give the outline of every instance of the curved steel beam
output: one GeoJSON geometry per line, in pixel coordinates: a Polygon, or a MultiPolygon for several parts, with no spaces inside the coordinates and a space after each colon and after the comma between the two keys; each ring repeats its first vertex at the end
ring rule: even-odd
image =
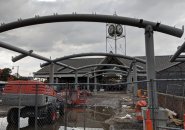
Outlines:
{"type": "MultiPolygon", "coordinates": [[[[26,57],[27,56],[28,56],[38,59],[48,62],[50,65],[52,62],[52,60],[39,55],[33,53],[33,50],[27,51],[25,50],[11,45],[3,42],[1,40],[0,43],[0,47],[11,50],[11,51],[15,51],[16,52],[21,53],[21,54],[15,57],[12,57],[12,61],[15,62],[21,59],[26,57]]],[[[66,67],[73,70],[76,70],[76,68],[70,66],[62,63],[57,62],[53,63],[61,66],[66,67]]]]}
{"type": "Polygon", "coordinates": [[[144,68],[142,66],[138,65],[135,66],[140,70],[143,70],[144,68]]]}
{"type": "MultiPolygon", "coordinates": [[[[135,59],[137,62],[140,62],[145,64],[147,62],[145,60],[137,58],[135,58],[128,56],[118,54],[106,53],[98,52],[100,53],[96,52],[98,53],[83,53],[70,55],[59,58],[57,58],[52,61],[53,63],[64,60],[72,58],[80,57],[89,56],[110,56],[115,57],[122,58],[126,59],[131,60],[135,59]]],[[[42,67],[45,66],[49,65],[51,63],[45,63],[41,65],[42,67]]]]}
{"type": "MultiPolygon", "coordinates": [[[[121,65],[113,64],[90,64],[92,65],[81,66],[83,67],[76,68],[76,72],[77,71],[88,68],[102,66],[106,66],[117,67],[125,69],[129,69],[129,67],[121,65]]],[[[75,71],[71,71],[70,73],[74,72],[75,71]]],[[[61,71],[61,70],[60,69],[60,71],[61,71]]]]}
{"type": "Polygon", "coordinates": [[[58,15],[54,14],[56,15],[42,16],[38,16],[33,18],[23,19],[18,19],[18,21],[13,22],[5,24],[1,24],[0,28],[0,32],[4,32],[10,30],[18,28],[32,25],[48,23],[59,22],[71,22],[75,21],[86,22],[98,22],[109,23],[113,23],[131,26],[142,28],[146,28],[147,25],[151,25],[154,31],[156,31],[174,36],[179,37],[181,37],[183,33],[183,29],[180,29],[166,25],[159,23],[148,21],[141,19],[132,18],[117,16],[110,15],[92,14],[64,14],[58,15]]]}
{"type": "MultiPolygon", "coordinates": [[[[116,74],[114,73],[101,73],[103,74],[98,74],[95,76],[91,76],[88,78],[92,78],[104,75],[112,74],[116,74]]],[[[127,76],[126,74],[119,73],[120,75],[127,76]]]]}
{"type": "Polygon", "coordinates": [[[110,69],[104,69],[100,70],[97,70],[90,72],[85,73],[82,77],[92,73],[103,72],[117,72],[127,74],[127,71],[118,70],[110,69]]]}
{"type": "MultiPolygon", "coordinates": [[[[12,62],[15,62],[24,58],[28,56],[29,55],[22,54],[19,55],[14,57],[12,57],[12,62]]],[[[31,53],[33,53],[33,50],[28,51],[30,56],[31,53]]]]}
{"type": "Polygon", "coordinates": [[[77,69],[73,67],[60,62],[55,62],[54,64],[68,68],[72,70],[76,70],[77,69]]]}
{"type": "MultiPolygon", "coordinates": [[[[185,41],[181,46],[175,53],[172,57],[171,56],[170,62],[179,62],[180,60],[179,60],[176,61],[177,58],[179,58],[180,54],[184,52],[185,50],[185,41]]],[[[185,60],[181,60],[181,61],[181,62],[185,61],[185,60]]]]}
{"type": "Polygon", "coordinates": [[[10,45],[1,41],[0,42],[0,47],[11,50],[12,51],[19,52],[17,53],[22,53],[24,55],[33,57],[44,61],[49,62],[49,65],[52,61],[53,60],[44,57],[36,54],[34,53],[30,53],[30,51],[27,51],[23,49],[10,45]]]}

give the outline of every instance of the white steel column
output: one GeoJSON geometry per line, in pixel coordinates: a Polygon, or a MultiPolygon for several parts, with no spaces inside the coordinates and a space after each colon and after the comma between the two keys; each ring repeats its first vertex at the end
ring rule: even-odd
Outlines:
{"type": "MultiPolygon", "coordinates": [[[[96,85],[97,81],[96,72],[94,72],[94,84],[95,82],[94,87],[94,92],[97,92],[97,83],[96,85]]],[[[94,69],[94,71],[95,71],[95,70],[94,69]]]]}
{"type": "Polygon", "coordinates": [[[75,90],[77,90],[78,84],[78,71],[75,71],[75,90]]]}
{"type": "Polygon", "coordinates": [[[89,91],[90,90],[89,81],[89,75],[88,73],[87,80],[87,90],[89,91]]]}
{"type": "MultiPolygon", "coordinates": [[[[134,60],[133,63],[133,82],[137,82],[137,71],[136,60],[134,60]]],[[[138,87],[137,83],[133,83],[133,103],[135,103],[137,98],[137,93],[138,87]]]]}
{"type": "Polygon", "coordinates": [[[155,66],[155,62],[154,47],[153,30],[152,26],[148,25],[147,27],[146,25],[145,32],[145,43],[146,55],[147,75],[147,80],[148,80],[151,82],[147,84],[148,93],[149,101],[149,105],[148,103],[150,110],[151,108],[151,119],[155,119],[153,121],[153,126],[154,128],[152,129],[156,130],[157,128],[157,123],[156,119],[158,119],[157,116],[158,115],[154,112],[157,112],[158,108],[158,104],[157,93],[156,82],[153,82],[154,79],[156,79],[155,66]]]}
{"type": "Polygon", "coordinates": [[[53,83],[54,81],[54,64],[52,63],[51,62],[50,67],[49,79],[49,83],[53,83]]]}
{"type": "Polygon", "coordinates": [[[127,84],[127,88],[126,92],[128,93],[131,92],[131,83],[130,85],[131,81],[131,76],[130,71],[127,77],[127,83],[130,83],[128,84],[127,84]]]}

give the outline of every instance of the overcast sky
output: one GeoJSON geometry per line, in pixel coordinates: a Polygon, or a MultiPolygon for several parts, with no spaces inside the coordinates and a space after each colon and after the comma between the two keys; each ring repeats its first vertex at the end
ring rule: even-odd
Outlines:
{"type": "MultiPolygon", "coordinates": [[[[71,14],[75,12],[79,14],[84,13],[92,14],[92,13],[112,15],[116,12],[117,15],[122,16],[135,18],[139,18],[156,22],[161,22],[161,23],[180,28],[185,24],[185,0],[157,0],[153,1],[149,0],[0,0],[0,23],[6,23],[15,21],[19,18],[29,18],[38,15],[42,16],[47,15],[51,15],[55,13],[62,14],[71,14]]],[[[34,50],[34,53],[53,59],[56,58],[71,54],[87,52],[105,52],[106,48],[106,24],[100,23],[68,22],[70,23],[57,23],[38,25],[21,28],[8,31],[0,34],[0,40],[15,46],[28,50],[34,50]]],[[[15,63],[11,62],[11,57],[19,54],[2,48],[0,48],[0,68],[16,66],[19,66],[19,71],[20,75],[29,76],[40,69],[40,63],[44,63],[43,61],[28,57],[21,60],[15,63]]],[[[127,55],[132,56],[138,56],[145,55],[144,29],[126,26],[126,33],[127,55]]],[[[176,48],[184,42],[184,34],[181,39],[160,33],[154,32],[155,51],[155,55],[172,55],[176,50],[176,48]]],[[[124,39],[120,39],[118,42],[118,53],[123,54],[126,52],[124,46],[125,44],[124,39]]],[[[114,41],[108,40],[108,51],[114,51],[114,41]]],[[[14,74],[16,72],[16,68],[13,71],[14,74]]]]}

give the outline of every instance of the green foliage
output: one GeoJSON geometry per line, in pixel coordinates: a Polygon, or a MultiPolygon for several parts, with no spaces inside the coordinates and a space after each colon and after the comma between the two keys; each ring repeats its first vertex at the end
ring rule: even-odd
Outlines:
{"type": "Polygon", "coordinates": [[[3,68],[5,69],[1,69],[0,72],[0,80],[3,81],[7,81],[11,76],[12,71],[11,70],[10,68],[3,68]]]}

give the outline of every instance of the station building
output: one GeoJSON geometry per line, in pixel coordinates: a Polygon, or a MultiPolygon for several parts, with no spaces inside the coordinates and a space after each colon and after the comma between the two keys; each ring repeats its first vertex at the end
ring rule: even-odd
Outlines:
{"type": "MultiPolygon", "coordinates": [[[[155,56],[155,60],[156,74],[157,79],[175,79],[184,78],[185,76],[185,63],[175,62],[174,63],[170,62],[170,56],[168,55],[165,55],[161,56],[155,56]]],[[[108,56],[104,57],[98,58],[79,58],[63,60],[62,63],[77,68],[84,66],[95,64],[115,64],[130,67],[132,61],[126,59],[108,56]]],[[[72,70],[71,69],[65,68],[59,69],[62,67],[58,65],[54,65],[54,83],[75,83],[75,73],[70,71],[72,70]]],[[[127,82],[127,76],[122,75],[115,72],[108,72],[108,74],[104,75],[103,72],[99,72],[95,74],[98,75],[96,79],[97,79],[97,83],[104,84],[113,84],[121,82],[127,82]]],[[[87,68],[78,71],[78,83],[87,83],[87,72],[93,72],[89,74],[89,81],[90,83],[94,83],[94,75],[93,71],[97,70],[110,69],[118,70],[127,71],[126,69],[122,69],[117,67],[103,66],[97,66],[99,67],[87,68]]],[[[49,79],[49,76],[50,66],[48,65],[35,72],[34,75],[35,78],[44,78],[49,79]]],[[[140,80],[145,80],[146,78],[146,65],[138,62],[139,63],[135,63],[143,68],[144,69],[139,72],[138,70],[137,79],[140,80]]],[[[99,84],[98,89],[102,88],[110,90],[116,90],[114,89],[121,90],[126,89],[126,85],[112,86],[100,86],[99,84]]],[[[165,82],[158,82],[158,86],[160,86],[160,91],[166,91],[166,87],[169,87],[169,84],[176,84],[173,82],[167,81],[165,82]]],[[[136,58],[144,59],[145,61],[146,56],[140,56],[136,58]]],[[[137,86],[142,86],[146,87],[146,83],[144,83],[137,86]]],[[[93,85],[91,85],[90,88],[93,89],[93,85]]]]}

